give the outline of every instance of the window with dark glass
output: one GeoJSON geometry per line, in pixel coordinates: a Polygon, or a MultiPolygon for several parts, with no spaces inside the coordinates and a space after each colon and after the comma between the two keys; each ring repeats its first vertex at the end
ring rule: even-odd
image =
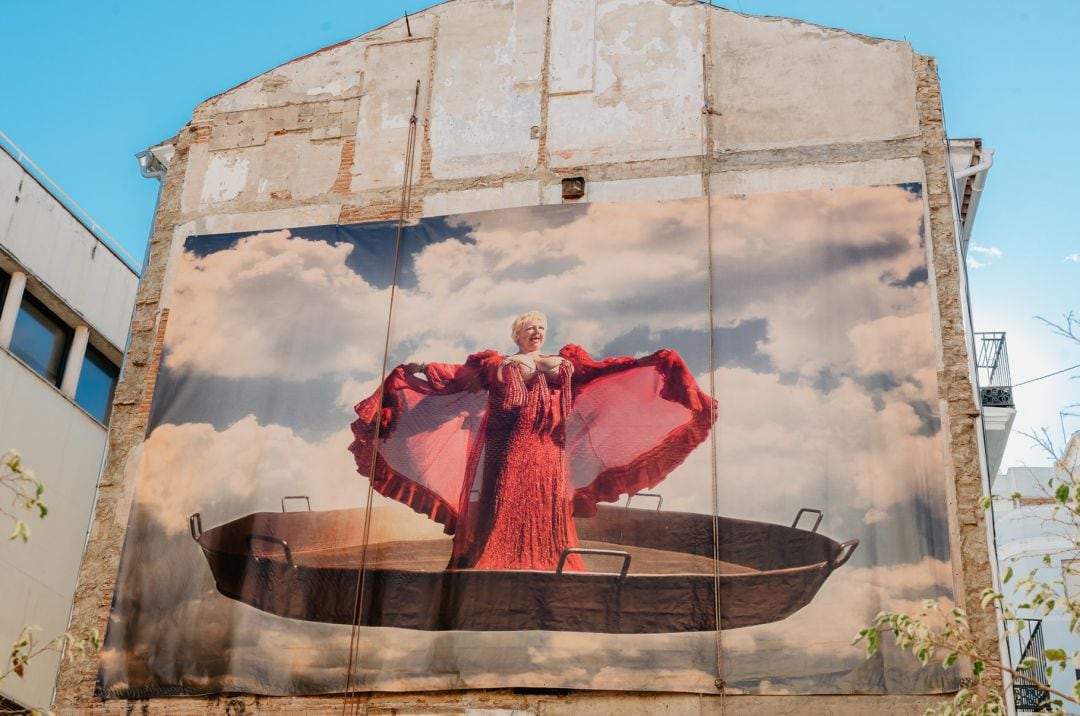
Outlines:
{"type": "Polygon", "coordinates": [[[28,293],[24,297],[15,321],[10,347],[11,352],[47,380],[55,385],[59,385],[71,336],[71,329],[28,293]]]}
{"type": "Polygon", "coordinates": [[[6,298],[10,279],[10,275],[2,269],[0,269],[0,313],[2,313],[4,305],[6,302],[6,298]]]}
{"type": "Polygon", "coordinates": [[[75,402],[102,423],[107,422],[118,378],[119,369],[101,353],[88,345],[83,363],[75,396],[75,402]]]}

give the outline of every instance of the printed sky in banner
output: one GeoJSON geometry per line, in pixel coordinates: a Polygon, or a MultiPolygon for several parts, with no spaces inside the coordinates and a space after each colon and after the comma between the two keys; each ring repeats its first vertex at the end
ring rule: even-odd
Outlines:
{"type": "MultiPolygon", "coordinates": [[[[457,363],[483,349],[511,352],[509,322],[525,310],[540,309],[549,317],[548,352],[573,342],[595,356],[641,356],[663,348],[678,351],[703,389],[719,401],[714,443],[704,442],[653,491],[663,495],[663,511],[710,513],[714,461],[721,515],[788,525],[803,506],[825,511],[820,531],[839,540],[858,538],[862,544],[809,606],[784,621],[722,632],[725,672],[733,688],[762,693],[918,692],[949,688],[951,674],[917,672],[893,651],[867,663],[848,641],[876,612],[951,592],[930,287],[922,227],[924,204],[918,186],[885,186],[712,199],[710,271],[707,208],[703,200],[546,206],[426,219],[405,231],[386,363],[457,363]]],[[[199,511],[208,527],[260,511],[279,511],[282,495],[308,495],[314,510],[363,507],[367,488],[348,451],[353,404],[375,392],[384,361],[396,225],[379,224],[285,229],[250,235],[191,237],[179,261],[161,369],[146,444],[132,453],[128,467],[138,475],[132,517],[103,664],[102,683],[111,694],[144,688],[309,693],[342,690],[350,628],[275,617],[220,595],[188,530],[188,515],[199,511]]],[[[639,689],[646,672],[652,688],[712,692],[714,633],[607,635],[543,632],[420,632],[383,628],[363,630],[360,681],[369,688],[402,689],[554,685],[570,688],[639,689]]],[[[371,541],[446,539],[440,526],[391,499],[374,496],[371,541]]]]}

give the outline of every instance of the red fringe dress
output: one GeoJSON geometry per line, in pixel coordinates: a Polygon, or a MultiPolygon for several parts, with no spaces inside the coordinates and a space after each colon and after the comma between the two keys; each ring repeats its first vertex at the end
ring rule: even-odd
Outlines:
{"type": "MultiPolygon", "coordinates": [[[[556,569],[563,550],[579,545],[573,521],[564,461],[565,421],[571,410],[571,373],[565,364],[548,379],[548,373],[538,369],[526,380],[522,364],[512,361],[502,367],[503,382],[496,381],[490,392],[484,447],[483,481],[477,501],[466,506],[470,513],[469,528],[456,531],[451,567],[493,569],[556,569]]],[[[580,571],[585,568],[579,555],[569,554],[563,568],[580,571]]]]}
{"type": "MultiPolygon", "coordinates": [[[[715,418],[715,401],[700,390],[679,354],[666,349],[640,358],[621,357],[595,361],[578,346],[568,345],[559,353],[574,369],[561,368],[557,376],[538,371],[526,379],[518,363],[505,365],[501,382],[497,370],[506,357],[490,350],[470,356],[463,365],[428,363],[421,378],[399,365],[389,374],[381,390],[357,404],[351,449],[360,474],[371,479],[375,490],[442,524],[455,541],[449,568],[554,570],[564,549],[578,545],[573,518],[595,515],[597,502],[610,502],[658,484],[706,438],[715,418]]],[[[583,570],[580,556],[570,554],[563,569],[583,570]]]]}

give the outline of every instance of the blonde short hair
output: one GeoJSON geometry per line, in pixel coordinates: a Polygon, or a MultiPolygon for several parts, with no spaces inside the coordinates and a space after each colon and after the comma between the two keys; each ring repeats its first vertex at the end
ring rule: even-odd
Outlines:
{"type": "Polygon", "coordinates": [[[530,321],[538,319],[543,322],[546,328],[548,321],[546,315],[539,311],[533,310],[524,313],[519,316],[513,321],[511,331],[511,339],[516,343],[518,335],[526,324],[530,321]]]}

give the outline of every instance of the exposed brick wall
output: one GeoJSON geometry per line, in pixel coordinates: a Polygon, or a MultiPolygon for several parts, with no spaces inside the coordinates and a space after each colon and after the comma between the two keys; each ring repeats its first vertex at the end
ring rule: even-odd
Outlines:
{"type": "Polygon", "coordinates": [[[337,140],[355,135],[360,98],[323,100],[300,104],[292,103],[265,108],[225,112],[211,116],[212,125],[199,128],[201,141],[209,141],[211,150],[236,149],[264,145],[269,137],[296,132],[309,134],[311,140],[337,140]]]}
{"type": "MultiPolygon", "coordinates": [[[[145,393],[139,407],[136,418],[144,424],[148,423],[151,406],[158,375],[169,313],[169,309],[163,309],[160,314],[156,336],[153,346],[153,355],[152,360],[147,370],[147,377],[145,387],[145,393]]],[[[142,330],[141,326],[137,328],[133,322],[133,330],[142,330]]]]}
{"type": "Polygon", "coordinates": [[[355,156],[356,142],[355,138],[350,137],[342,142],[341,153],[341,158],[337,177],[331,189],[331,193],[347,195],[351,193],[352,169],[355,156]]]}
{"type": "MultiPolygon", "coordinates": [[[[173,233],[179,216],[180,197],[190,146],[200,142],[200,132],[187,127],[174,140],[176,149],[154,221],[149,254],[135,302],[127,364],[117,388],[110,423],[108,452],[98,491],[98,498],[76,590],[70,631],[81,636],[95,629],[104,636],[114,591],[133,485],[128,482],[125,468],[131,451],[141,445],[145,433],[149,402],[158,367],[159,341],[164,329],[161,295],[173,233]]],[[[94,694],[97,670],[96,658],[63,660],[58,681],[56,709],[59,713],[77,714],[91,712],[100,705],[94,694]]]]}
{"type": "Polygon", "coordinates": [[[373,204],[365,206],[351,205],[342,205],[339,217],[339,224],[345,224],[372,221],[391,220],[398,219],[401,213],[400,204],[373,204]]]}
{"type": "MultiPolygon", "coordinates": [[[[939,398],[948,406],[942,418],[948,476],[954,488],[955,510],[953,556],[959,589],[955,597],[957,604],[968,611],[972,631],[985,653],[998,655],[997,619],[993,613],[980,608],[981,592],[992,584],[986,517],[981,505],[983,494],[980,455],[975,419],[980,413],[971,382],[961,273],[963,264],[957,250],[952,196],[949,187],[948,165],[939,80],[933,57],[916,56],[917,100],[922,138],[922,158],[925,166],[930,238],[932,243],[934,281],[941,340],[942,365],[938,373],[939,398]]],[[[987,675],[987,686],[1001,688],[1000,672],[987,675]]]]}

